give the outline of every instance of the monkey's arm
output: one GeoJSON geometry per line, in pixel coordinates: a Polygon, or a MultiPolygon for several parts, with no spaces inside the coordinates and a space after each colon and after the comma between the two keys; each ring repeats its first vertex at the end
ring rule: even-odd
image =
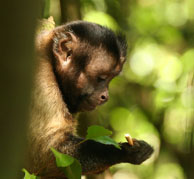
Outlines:
{"type": "Polygon", "coordinates": [[[140,164],[147,159],[148,159],[153,152],[153,148],[150,145],[143,141],[134,140],[134,144],[135,145],[131,146],[127,143],[122,143],[120,144],[121,148],[121,150],[116,148],[112,145],[107,145],[96,142],[92,140],[88,140],[82,143],[80,143],[83,139],[73,136],[69,136],[69,140],[64,142],[65,143],[61,149],[59,149],[61,152],[68,153],[70,152],[72,156],[76,158],[80,161],[82,168],[83,173],[86,174],[94,173],[98,173],[103,171],[112,165],[123,162],[125,163],[140,164]]]}

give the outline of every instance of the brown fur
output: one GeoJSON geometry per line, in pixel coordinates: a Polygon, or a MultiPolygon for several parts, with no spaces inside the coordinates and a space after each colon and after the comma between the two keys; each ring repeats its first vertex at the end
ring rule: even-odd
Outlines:
{"type": "Polygon", "coordinates": [[[59,143],[65,140],[65,133],[76,133],[76,121],[68,111],[67,107],[63,101],[53,70],[48,50],[50,47],[53,35],[53,33],[45,32],[38,37],[37,41],[38,51],[40,55],[38,58],[34,87],[32,98],[32,102],[30,128],[30,146],[31,160],[32,164],[30,170],[37,173],[37,174],[41,173],[45,166],[49,165],[50,161],[52,157],[50,151],[50,147],[57,148],[59,143]]]}

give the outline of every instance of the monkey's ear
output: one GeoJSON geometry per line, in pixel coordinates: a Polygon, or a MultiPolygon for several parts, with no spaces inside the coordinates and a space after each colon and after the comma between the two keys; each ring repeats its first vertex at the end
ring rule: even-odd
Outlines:
{"type": "Polygon", "coordinates": [[[59,63],[63,66],[70,62],[72,58],[72,54],[76,46],[77,40],[76,36],[70,32],[66,32],[63,37],[64,38],[61,38],[58,42],[58,44],[56,44],[56,48],[53,48],[53,52],[55,56],[59,63]]]}

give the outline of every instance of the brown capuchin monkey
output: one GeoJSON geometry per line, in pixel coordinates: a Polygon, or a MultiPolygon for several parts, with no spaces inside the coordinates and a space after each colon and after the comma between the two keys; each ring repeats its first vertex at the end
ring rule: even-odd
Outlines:
{"type": "Polygon", "coordinates": [[[74,157],[80,162],[83,174],[92,174],[99,173],[111,166],[118,163],[123,163],[140,164],[151,156],[153,152],[153,148],[144,141],[134,140],[134,145],[132,146],[127,143],[120,143],[121,150],[116,148],[112,145],[107,145],[94,141],[90,140],[80,143],[83,139],[76,134],[77,121],[73,117],[76,113],[84,111],[90,111],[96,108],[96,106],[104,104],[109,99],[108,91],[108,87],[111,80],[121,72],[123,64],[126,60],[126,54],[127,46],[125,38],[121,35],[115,33],[109,29],[98,24],[81,21],[74,21],[58,27],[53,30],[41,33],[37,38],[37,52],[38,62],[35,75],[34,89],[33,91],[31,108],[30,135],[29,139],[30,141],[30,164],[28,170],[44,179],[60,179],[65,178],[64,174],[56,167],[55,159],[50,149],[52,147],[60,152],[74,157]]]}

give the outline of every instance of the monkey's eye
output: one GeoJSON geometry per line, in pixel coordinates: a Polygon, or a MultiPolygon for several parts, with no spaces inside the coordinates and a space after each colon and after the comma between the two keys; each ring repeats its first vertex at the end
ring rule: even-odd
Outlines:
{"type": "Polygon", "coordinates": [[[100,82],[98,83],[106,81],[107,77],[106,75],[102,75],[102,76],[97,77],[97,82],[100,82]]]}

